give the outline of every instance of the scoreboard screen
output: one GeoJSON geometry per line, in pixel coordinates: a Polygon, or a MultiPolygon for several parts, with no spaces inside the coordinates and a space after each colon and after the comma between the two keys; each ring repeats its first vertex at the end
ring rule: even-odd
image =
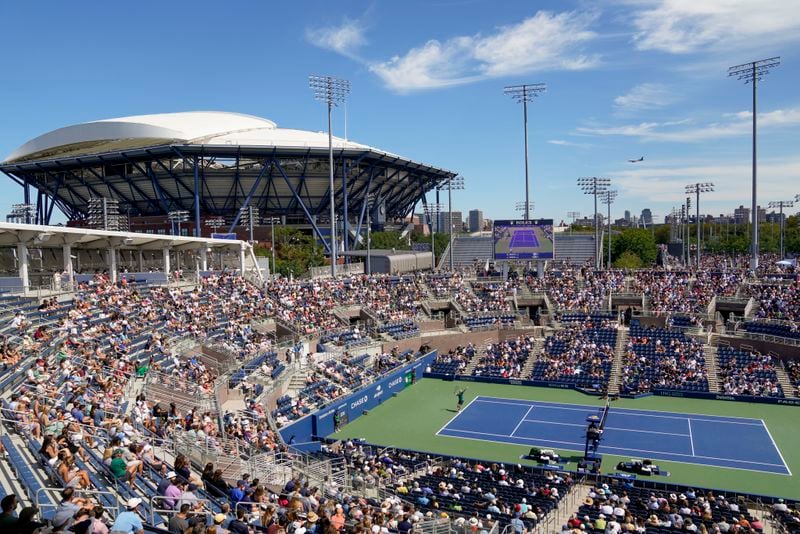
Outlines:
{"type": "Polygon", "coordinates": [[[533,220],[499,220],[494,222],[493,238],[494,244],[494,255],[496,260],[507,260],[554,259],[553,230],[553,219],[535,219],[533,220]]]}

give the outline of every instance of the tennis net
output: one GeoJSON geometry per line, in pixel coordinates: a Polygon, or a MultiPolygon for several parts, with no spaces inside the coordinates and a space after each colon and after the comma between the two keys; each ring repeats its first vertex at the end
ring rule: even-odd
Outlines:
{"type": "Polygon", "coordinates": [[[601,421],[599,427],[601,430],[604,429],[605,424],[610,410],[610,400],[607,400],[606,404],[603,410],[601,417],[601,421]]]}

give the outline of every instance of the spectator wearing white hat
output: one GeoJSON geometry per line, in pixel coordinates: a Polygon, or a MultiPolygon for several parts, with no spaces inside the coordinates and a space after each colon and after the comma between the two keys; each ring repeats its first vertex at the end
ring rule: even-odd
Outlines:
{"type": "Polygon", "coordinates": [[[110,534],[144,534],[144,529],[141,520],[138,515],[136,510],[143,500],[135,497],[128,500],[126,504],[127,510],[119,514],[116,519],[110,530],[110,534]]]}

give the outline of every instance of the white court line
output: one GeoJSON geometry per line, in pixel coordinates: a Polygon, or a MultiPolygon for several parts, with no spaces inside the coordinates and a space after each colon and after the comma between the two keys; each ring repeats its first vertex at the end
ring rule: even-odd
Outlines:
{"type": "MultiPolygon", "coordinates": [[[[688,437],[690,436],[687,434],[680,434],[669,432],[664,432],[645,430],[610,427],[606,426],[605,430],[612,430],[624,432],[633,432],[675,436],[688,437]]],[[[586,424],[567,423],[532,419],[527,419],[523,422],[540,423],[586,428],[586,424]]]]}
{"type": "Polygon", "coordinates": [[[465,413],[467,409],[472,403],[476,401],[478,397],[475,397],[469,402],[467,404],[462,410],[454,415],[451,419],[447,421],[447,423],[436,432],[436,435],[439,435],[439,433],[453,422],[457,417],[463,413],[465,413]]]}
{"type": "MultiPolygon", "coordinates": [[[[725,469],[732,469],[740,471],[756,472],[762,474],[786,476],[792,476],[785,473],[777,473],[754,469],[717,465],[701,464],[693,462],[688,462],[677,460],[671,460],[660,458],[655,459],[691,465],[699,465],[707,467],[715,467],[725,469]]],[[[507,442],[483,438],[475,438],[463,436],[449,436],[445,435],[441,437],[449,437],[453,438],[495,443],[510,444],[507,442]]],[[[546,440],[540,439],[537,444],[547,443],[559,443],[569,445],[580,446],[576,449],[564,448],[566,450],[579,452],[583,451],[583,444],[546,440]]],[[[531,438],[514,437],[517,439],[529,439],[529,441],[535,441],[531,438]]],[[[777,467],[779,464],[764,464],[777,467]]],[[[511,444],[520,446],[523,444],[515,444],[511,444]]],[[[613,451],[607,454],[615,454],[613,451]]],[[[452,432],[461,432],[455,430],[452,432]]],[[[654,452],[652,451],[644,451],[647,452],[654,452]]]]}
{"type": "MultiPolygon", "coordinates": [[[[531,401],[527,401],[520,399],[506,399],[488,396],[479,396],[482,402],[495,402],[501,404],[532,404],[536,405],[541,404],[550,404],[563,409],[576,410],[576,408],[569,408],[566,406],[579,406],[592,409],[600,409],[602,406],[576,404],[537,400],[531,401]],[[488,401],[483,399],[515,400],[519,400],[519,403],[488,401]]],[[[691,418],[695,420],[703,420],[711,422],[761,426],[760,422],[743,422],[746,421],[759,421],[761,420],[750,418],[744,418],[729,416],[716,416],[709,414],[698,414],[690,412],[685,412],[687,416],[699,416],[691,418]],[[720,419],[700,419],[705,416],[717,417],[720,419]],[[741,419],[744,421],[733,421],[730,419],[741,419]]],[[[666,413],[675,414],[678,412],[670,412],[658,410],[644,410],[632,408],[612,408],[611,414],[616,414],[633,416],[658,417],[684,420],[687,418],[674,415],[653,415],[641,412],[666,413]]]]}
{"type": "Polygon", "coordinates": [[[533,409],[534,407],[535,406],[531,405],[523,417],[516,426],[510,435],[511,436],[513,437],[515,433],[519,428],[527,419],[527,417],[533,409]]]}
{"type": "MultiPolygon", "coordinates": [[[[660,454],[693,458],[698,458],[746,464],[770,466],[775,467],[786,467],[785,465],[762,462],[751,461],[705,456],[677,453],[665,451],[647,450],[608,446],[604,446],[610,449],[620,451],[639,452],[649,454],[660,454]]],[[[486,435],[498,437],[510,438],[511,436],[503,434],[496,434],[483,432],[460,430],[450,430],[453,432],[461,432],[480,435],[486,435]]],[[[576,443],[570,442],[565,442],[553,440],[542,439],[538,441],[546,441],[550,442],[577,445],[576,443]]],[[[517,436],[512,439],[518,439],[532,441],[536,441],[538,438],[528,438],[517,436]]],[[[682,462],[685,463],[693,463],[691,462],[682,462]]],[[[605,447],[601,444],[601,448],[605,447]]],[[[723,467],[721,466],[713,466],[716,467],[723,467]]]]}
{"type": "Polygon", "coordinates": [[[762,419],[761,421],[763,426],[767,433],[773,445],[778,453],[780,458],[789,474],[791,477],[791,471],[785,461],[780,450],[772,436],[766,424],[762,419]]]}
{"type": "Polygon", "coordinates": [[[692,429],[691,423],[692,419],[691,418],[687,418],[689,433],[690,443],[692,455],[693,456],[695,455],[695,451],[693,442],[692,429]]]}

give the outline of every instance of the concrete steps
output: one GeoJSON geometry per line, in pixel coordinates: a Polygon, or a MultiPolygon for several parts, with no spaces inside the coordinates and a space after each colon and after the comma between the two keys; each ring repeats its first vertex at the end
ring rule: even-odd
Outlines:
{"type": "Polygon", "coordinates": [[[629,335],[629,329],[626,327],[620,327],[617,332],[617,339],[608,386],[608,395],[614,395],[619,394],[622,380],[621,376],[624,356],[629,335]]]}
{"type": "Polygon", "coordinates": [[[790,398],[794,398],[798,397],[798,388],[794,386],[788,374],[784,368],[782,363],[775,366],[776,375],[786,397],[790,398]]]}
{"type": "Polygon", "coordinates": [[[705,345],[704,350],[704,355],[706,362],[706,366],[708,377],[709,392],[718,393],[722,392],[721,384],[718,376],[719,366],[717,356],[717,347],[712,345],[705,345]]]}
{"type": "Polygon", "coordinates": [[[533,347],[525,364],[521,370],[521,377],[524,379],[528,379],[531,375],[536,362],[538,361],[542,354],[544,345],[544,338],[535,338],[533,347]]]}

